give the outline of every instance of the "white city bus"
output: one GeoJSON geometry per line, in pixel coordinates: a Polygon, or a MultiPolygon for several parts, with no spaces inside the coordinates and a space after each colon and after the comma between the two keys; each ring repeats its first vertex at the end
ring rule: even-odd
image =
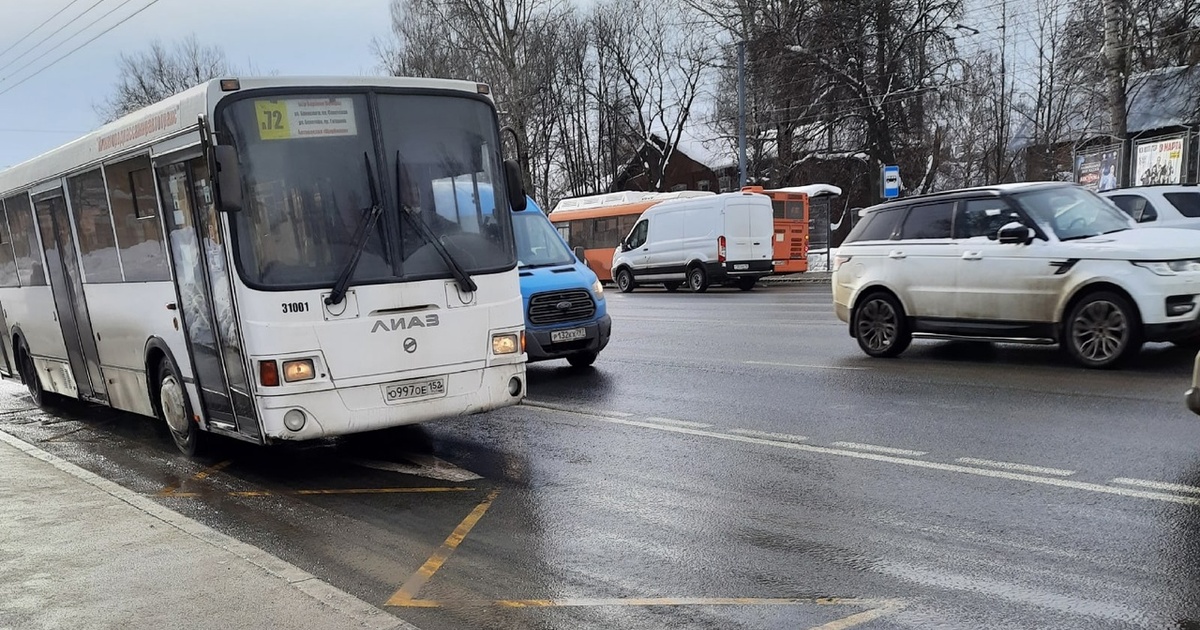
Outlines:
{"type": "Polygon", "coordinates": [[[145,108],[35,159],[0,172],[0,373],[23,380],[37,404],[52,404],[57,396],[73,397],[164,420],[181,451],[193,455],[210,432],[259,443],[347,434],[496,409],[518,403],[526,393],[523,315],[509,209],[523,211],[525,199],[515,164],[502,161],[496,110],[485,85],[460,81],[394,78],[217,79],[145,108]],[[446,185],[496,188],[497,209],[489,194],[437,204],[433,191],[446,185]]]}

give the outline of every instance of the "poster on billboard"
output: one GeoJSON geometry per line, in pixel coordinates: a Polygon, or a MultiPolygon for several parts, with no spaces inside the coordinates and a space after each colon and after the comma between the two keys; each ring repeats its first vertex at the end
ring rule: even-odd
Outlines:
{"type": "Polygon", "coordinates": [[[1076,155],[1074,173],[1076,183],[1097,192],[1101,192],[1118,188],[1117,167],[1120,150],[1120,146],[1108,146],[1076,155]]]}
{"type": "Polygon", "coordinates": [[[1135,152],[1135,164],[1133,176],[1133,185],[1138,186],[1178,184],[1184,180],[1184,137],[1171,138],[1138,143],[1135,152]]]}

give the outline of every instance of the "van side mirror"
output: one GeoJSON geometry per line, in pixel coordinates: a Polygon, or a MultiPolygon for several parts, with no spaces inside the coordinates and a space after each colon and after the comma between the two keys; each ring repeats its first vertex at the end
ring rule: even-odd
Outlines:
{"type": "Polygon", "coordinates": [[[523,185],[520,168],[514,160],[505,160],[504,166],[506,181],[506,186],[509,199],[509,204],[512,210],[516,212],[524,211],[527,207],[526,192],[523,185]]]}
{"type": "Polygon", "coordinates": [[[586,264],[585,249],[581,246],[576,246],[574,249],[574,253],[577,259],[581,262],[586,264]]]}
{"type": "Polygon", "coordinates": [[[1003,244],[1029,244],[1034,239],[1034,231],[1023,223],[1017,222],[1010,222],[999,229],[997,237],[999,242],[1003,244]]]}
{"type": "Polygon", "coordinates": [[[236,149],[230,145],[214,145],[213,149],[217,172],[216,176],[218,199],[220,200],[219,209],[224,212],[240,212],[243,208],[243,191],[239,164],[236,149]]]}

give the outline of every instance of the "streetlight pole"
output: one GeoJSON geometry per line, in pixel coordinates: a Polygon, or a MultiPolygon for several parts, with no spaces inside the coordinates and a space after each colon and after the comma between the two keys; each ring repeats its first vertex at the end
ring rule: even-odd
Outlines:
{"type": "Polygon", "coordinates": [[[747,185],[747,171],[745,117],[745,54],[746,42],[743,40],[738,42],[738,106],[739,110],[738,121],[739,165],[739,190],[747,185]]]}

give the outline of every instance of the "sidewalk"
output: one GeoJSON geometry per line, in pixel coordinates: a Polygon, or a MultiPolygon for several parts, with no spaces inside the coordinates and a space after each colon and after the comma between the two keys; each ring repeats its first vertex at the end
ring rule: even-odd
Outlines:
{"type": "Polygon", "coordinates": [[[0,630],[39,628],[94,628],[157,629],[174,627],[224,629],[247,628],[331,629],[352,628],[415,630],[413,626],[269,554],[227,536],[70,463],[0,432],[0,630]]]}

